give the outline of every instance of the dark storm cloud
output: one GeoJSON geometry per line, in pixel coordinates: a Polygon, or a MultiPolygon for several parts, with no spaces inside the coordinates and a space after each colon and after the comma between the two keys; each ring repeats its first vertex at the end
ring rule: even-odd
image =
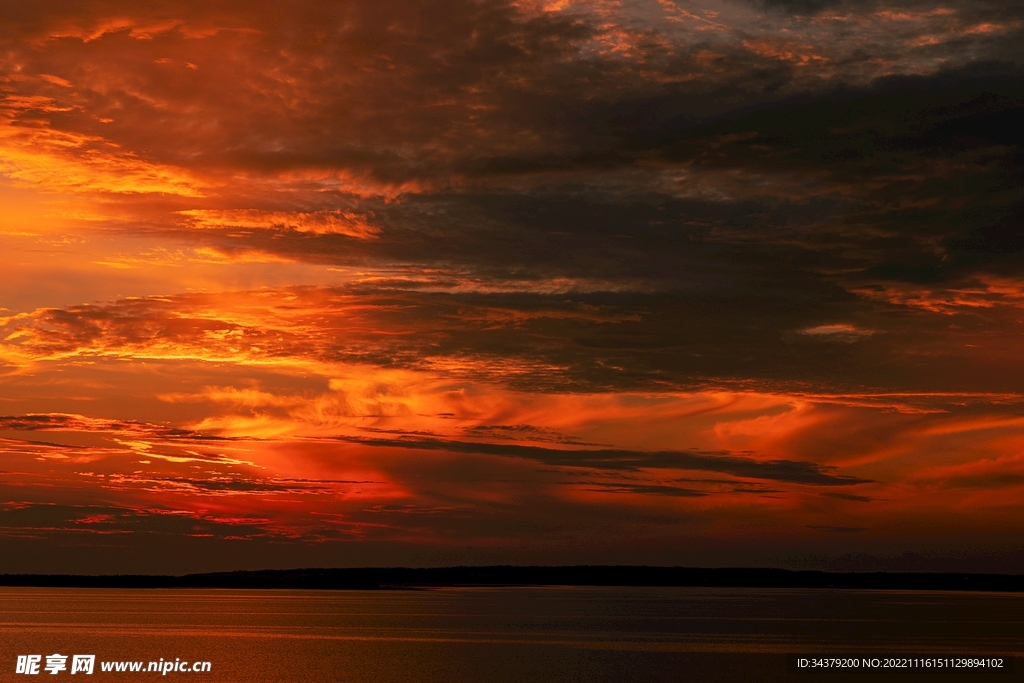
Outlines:
{"type": "MultiPolygon", "coordinates": [[[[303,295],[312,324],[323,307],[333,310],[334,326],[271,330],[218,313],[213,297],[176,297],[37,311],[32,318],[4,319],[4,339],[31,357],[214,351],[222,361],[258,346],[260,356],[424,368],[424,358],[499,359],[537,371],[499,377],[519,388],[672,389],[726,384],[831,391],[871,388],[1012,390],[1016,352],[991,362],[965,349],[978,333],[1018,347],[1007,327],[1015,301],[984,292],[979,306],[946,305],[958,295],[915,288],[1008,290],[976,282],[982,277],[1018,278],[1022,248],[1021,60],[1012,49],[1021,33],[1021,9],[1005,3],[836,4],[849,31],[830,43],[816,14],[785,24],[794,40],[780,42],[753,24],[735,25],[712,38],[663,35],[657,27],[634,31],[629,54],[605,50],[611,29],[588,12],[531,14],[504,2],[355,3],[339,5],[154,4],[129,13],[115,3],[21,7],[10,18],[8,67],[22,74],[3,83],[17,131],[98,136],[155,162],[183,165],[207,181],[227,169],[250,178],[202,199],[162,199],[140,224],[234,258],[253,252],[326,265],[381,269],[374,281],[346,289],[374,308],[346,309],[332,292],[303,295]],[[262,230],[209,219],[201,230],[182,210],[353,211],[380,230],[370,239],[298,231],[279,221],[262,230]]],[[[80,151],[107,149],[90,137],[80,151]]],[[[107,199],[127,209],[133,196],[107,199]]]]}
{"type": "MultiPolygon", "coordinates": [[[[766,224],[759,232],[770,240],[774,231],[802,237],[809,248],[801,257],[831,258],[835,266],[861,266],[867,275],[913,280],[958,276],[966,269],[1011,259],[1020,251],[1014,228],[1024,196],[1021,131],[1016,122],[1024,113],[1021,91],[1024,73],[1009,64],[990,64],[924,78],[892,78],[881,81],[869,92],[837,94],[813,103],[792,104],[667,137],[662,153],[705,166],[796,173],[831,190],[837,199],[819,206],[804,229],[781,216],[776,230],[766,224]],[[811,234],[815,222],[825,229],[811,234]]],[[[799,196],[790,200],[807,205],[799,196]]]]}
{"type": "MultiPolygon", "coordinates": [[[[759,42],[752,25],[730,27],[725,39],[680,39],[652,25],[638,30],[590,13],[528,13],[508,2],[415,2],[294,3],[290,5],[216,3],[199,7],[182,3],[157,3],[128,11],[114,2],[23,8],[7,17],[10,67],[24,76],[5,85],[12,97],[41,94],[53,102],[18,100],[26,109],[14,118],[32,129],[43,118],[56,130],[103,138],[155,161],[183,164],[200,173],[224,167],[270,175],[292,170],[353,174],[397,191],[444,186],[457,177],[577,169],[606,169],[636,163],[629,151],[670,126],[685,126],[803,92],[814,94],[850,79],[864,79],[863,69],[881,55],[821,56],[813,40],[789,47],[759,42]],[[812,53],[832,70],[811,79],[798,58],[812,53]],[[627,29],[633,34],[627,55],[609,48],[608,40],[627,29]]],[[[315,194],[282,192],[271,198],[299,209],[324,199],[315,194]]],[[[979,43],[973,58],[999,56],[996,47],[979,43]]],[[[907,48],[888,43],[894,57],[907,48]]],[[[92,138],[82,150],[103,147],[92,138]]]]}
{"type": "MultiPolygon", "coordinates": [[[[210,219],[202,231],[184,214],[139,217],[143,224],[232,256],[256,252],[333,265],[398,264],[489,280],[601,276],[609,289],[692,289],[754,301],[765,292],[780,311],[801,310],[824,319],[859,309],[840,291],[892,282],[954,282],[982,271],[1015,271],[1021,191],[1021,62],[1016,51],[1023,13],[1005,3],[880,5],[836,3],[850,27],[844,41],[829,42],[809,18],[787,25],[796,38],[785,43],[744,23],[705,40],[615,25],[586,12],[531,14],[510,3],[455,2],[303,4],[293,6],[159,3],[127,13],[115,3],[21,8],[10,16],[10,65],[23,75],[5,82],[14,129],[45,141],[47,132],[83,136],[75,154],[100,153],[106,140],[153,162],[186,166],[201,185],[229,171],[251,179],[203,199],[177,199],[163,210],[354,211],[380,229],[373,239],[295,231],[280,223],[264,231],[210,219]],[[628,55],[607,48],[614,29],[634,31],[628,55]]],[[[93,335],[101,312],[81,310],[69,321],[50,315],[69,334],[93,335]]],[[[773,336],[795,327],[784,315],[769,323],[773,336]]]]}
{"type": "Polygon", "coordinates": [[[929,0],[748,0],[751,5],[765,10],[806,17],[811,17],[825,13],[840,17],[849,18],[885,12],[906,17],[934,14],[938,10],[947,15],[954,15],[967,23],[985,20],[1012,20],[1021,16],[1021,9],[1016,3],[999,0],[956,0],[939,4],[929,0]]]}
{"type": "MultiPolygon", "coordinates": [[[[1020,118],[1020,73],[1016,65],[994,63],[922,77],[884,79],[865,89],[832,90],[695,127],[691,118],[666,116],[599,137],[608,154],[553,156],[555,166],[579,177],[519,190],[473,188],[406,195],[399,203],[368,200],[361,205],[383,228],[377,240],[355,244],[348,237],[265,231],[214,231],[191,238],[233,253],[252,249],[325,264],[404,263],[414,279],[420,266],[434,269],[431,287],[460,287],[470,280],[483,286],[501,279],[525,290],[552,277],[578,279],[599,274],[603,283],[578,285],[599,288],[668,290],[668,295],[617,300],[622,309],[644,317],[642,336],[585,334],[559,344],[562,351],[574,346],[628,350],[617,366],[645,374],[645,365],[678,377],[671,365],[687,366],[686,376],[715,377],[737,373],[736,359],[770,357],[773,369],[752,371],[783,379],[795,371],[803,381],[831,373],[837,354],[865,381],[891,372],[869,359],[907,342],[907,333],[922,320],[894,318],[891,308],[862,298],[862,292],[884,292],[891,284],[935,284],[963,288],[980,275],[1015,275],[1019,264],[1018,218],[1022,204],[1020,118]],[[817,325],[849,320],[886,334],[845,337],[874,351],[825,349],[793,334],[817,325]],[[637,163],[653,158],[691,173],[675,190],[657,188],[664,178],[637,163]],[[678,196],[702,181],[717,189],[723,197],[678,196]],[[686,350],[661,359],[628,351],[637,347],[686,350]],[[657,330],[660,318],[678,328],[657,330]]],[[[480,166],[472,174],[508,177],[545,169],[524,159],[524,165],[480,166]]],[[[619,104],[647,112],[653,102],[640,99],[619,104]]],[[[509,307],[531,305],[527,295],[509,307]]],[[[90,333],[85,320],[76,329],[90,333]]],[[[911,371],[926,379],[923,367],[911,371]]]]}
{"type": "Polygon", "coordinates": [[[399,150],[447,138],[447,146],[487,148],[493,139],[508,139],[537,117],[529,100],[514,106],[515,81],[535,82],[532,73],[556,68],[592,30],[578,21],[554,16],[521,17],[505,2],[300,3],[286,8],[269,4],[158,4],[128,12],[114,4],[24,9],[10,18],[9,40],[32,72],[56,76],[72,86],[47,86],[46,93],[69,105],[70,110],[50,113],[53,127],[95,133],[164,161],[229,165],[266,173],[292,169],[338,169],[363,174],[385,184],[442,173],[448,154],[407,153],[399,150]],[[502,126],[482,125],[473,114],[474,97],[466,92],[483,88],[484,110],[500,103],[507,105],[502,126]]]}

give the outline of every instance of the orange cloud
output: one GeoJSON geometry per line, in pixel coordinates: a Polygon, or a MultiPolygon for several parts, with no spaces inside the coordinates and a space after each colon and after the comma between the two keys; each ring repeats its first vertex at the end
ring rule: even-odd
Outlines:
{"type": "Polygon", "coordinates": [[[874,330],[863,329],[851,324],[843,323],[830,324],[820,325],[799,330],[799,333],[807,336],[829,340],[848,342],[852,342],[875,334],[874,330]]]}
{"type": "Polygon", "coordinates": [[[801,45],[791,41],[764,38],[743,41],[743,47],[753,53],[762,56],[793,63],[798,66],[805,66],[817,63],[822,64],[830,61],[827,57],[815,53],[815,48],[810,45],[801,45]]]}
{"type": "MultiPolygon", "coordinates": [[[[202,197],[204,184],[188,171],[163,164],[146,161],[134,152],[119,150],[117,145],[99,136],[54,129],[47,120],[23,121],[30,116],[72,112],[77,106],[62,104],[56,99],[41,95],[28,96],[6,95],[0,102],[0,172],[19,183],[38,187],[51,192],[104,192],[128,194],[155,193],[194,197],[202,197]]],[[[44,79],[52,83],[57,76],[48,76],[44,79]]]]}
{"type": "Polygon", "coordinates": [[[369,239],[379,235],[381,229],[368,223],[367,217],[350,211],[280,212],[253,210],[186,210],[179,213],[189,218],[192,226],[205,229],[218,228],[283,229],[318,235],[331,234],[338,234],[360,239],[369,239]]]}
{"type": "Polygon", "coordinates": [[[852,291],[861,296],[884,301],[898,305],[915,307],[938,313],[950,314],[967,309],[983,309],[1003,306],[1020,307],[1024,306],[1024,284],[1017,279],[981,274],[974,277],[971,281],[941,289],[928,288],[906,284],[882,284],[856,287],[852,291]]]}

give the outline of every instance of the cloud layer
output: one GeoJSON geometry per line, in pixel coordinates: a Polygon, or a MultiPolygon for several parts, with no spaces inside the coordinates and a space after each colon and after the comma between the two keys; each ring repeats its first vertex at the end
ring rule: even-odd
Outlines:
{"type": "Polygon", "coordinates": [[[158,570],[139,558],[162,544],[180,549],[181,571],[298,564],[629,561],[834,566],[852,553],[864,567],[1004,568],[1021,557],[1019,493],[1024,485],[1021,314],[1024,307],[1021,52],[1024,11],[1006,2],[796,0],[488,1],[319,3],[157,2],[138,7],[113,0],[8,7],[0,21],[0,260],[0,471],[0,533],[19,548],[0,570],[56,571],[72,546],[95,571],[158,570]]]}

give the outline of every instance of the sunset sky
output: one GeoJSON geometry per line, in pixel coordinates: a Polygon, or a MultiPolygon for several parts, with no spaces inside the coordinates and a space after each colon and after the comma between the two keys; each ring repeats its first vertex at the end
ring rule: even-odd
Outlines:
{"type": "Polygon", "coordinates": [[[306,566],[617,563],[1024,572],[1024,5],[1006,0],[425,0],[128,2],[0,2],[0,572],[180,572],[306,566]]]}

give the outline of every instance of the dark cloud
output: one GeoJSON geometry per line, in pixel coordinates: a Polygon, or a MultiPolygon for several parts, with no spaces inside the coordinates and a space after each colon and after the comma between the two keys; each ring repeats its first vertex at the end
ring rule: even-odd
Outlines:
{"type": "Polygon", "coordinates": [[[704,484],[726,484],[725,487],[715,487],[708,489],[699,489],[661,484],[639,484],[622,481],[612,482],[581,481],[577,482],[568,482],[574,485],[585,487],[589,491],[612,494],[635,494],[677,498],[705,497],[711,495],[745,494],[766,495],[785,493],[781,490],[774,489],[764,486],[750,485],[734,480],[673,480],[677,481],[686,481],[704,484]]]}
{"type": "Polygon", "coordinates": [[[0,416],[0,430],[23,431],[103,432],[119,434],[143,436],[147,438],[203,442],[208,441],[230,441],[232,438],[200,433],[166,426],[129,420],[110,420],[93,418],[77,415],[45,413],[14,416],[0,416]]]}
{"type": "Polygon", "coordinates": [[[554,429],[537,427],[532,425],[476,425],[465,429],[466,434],[471,437],[479,438],[502,439],[517,441],[525,440],[557,443],[571,445],[581,445],[596,446],[600,444],[582,442],[578,438],[563,434],[554,429]]]}
{"type": "Polygon", "coordinates": [[[339,440],[369,446],[491,455],[529,459],[548,466],[563,467],[574,467],[627,472],[645,469],[680,469],[715,472],[741,477],[825,486],[846,485],[868,483],[866,479],[834,474],[835,468],[821,466],[815,463],[785,460],[761,460],[722,452],[708,453],[693,451],[636,451],[620,449],[558,449],[516,444],[499,444],[424,438],[392,439],[378,439],[338,436],[339,440]]]}
{"type": "MultiPolygon", "coordinates": [[[[602,391],[660,388],[690,389],[752,381],[758,387],[820,392],[884,391],[1016,391],[1016,385],[1004,369],[1021,363],[1012,353],[1018,341],[1002,324],[1015,315],[1013,306],[978,317],[973,307],[951,328],[948,314],[875,302],[792,270],[760,285],[739,278],[710,291],[532,293],[528,292],[481,292],[458,294],[372,286],[331,289],[306,288],[231,294],[230,299],[261,311],[260,319],[222,317],[216,312],[227,298],[202,294],[121,301],[114,304],[43,310],[6,324],[7,348],[39,359],[67,354],[86,359],[110,356],[132,358],[168,355],[205,356],[235,363],[253,360],[364,363],[380,366],[430,370],[445,358],[464,364],[460,375],[535,391],[573,387],[602,391]],[[983,330],[1004,340],[1005,357],[978,356],[962,344],[983,330]],[[941,378],[933,372],[937,362],[949,368],[941,378]],[[908,346],[920,351],[908,357],[908,346]]],[[[137,430],[140,425],[49,416],[19,418],[7,428],[137,430]]],[[[150,436],[209,439],[163,427],[150,436]]]]}
{"type": "MultiPolygon", "coordinates": [[[[115,536],[142,534],[169,536],[186,536],[198,534],[215,534],[220,537],[249,534],[265,536],[271,521],[254,517],[250,519],[233,519],[219,518],[215,515],[184,515],[177,511],[158,508],[142,508],[34,503],[17,505],[0,504],[0,535],[21,538],[55,538],[86,535],[115,536]]],[[[116,537],[111,543],[118,544],[116,537]]]]}
{"type": "Polygon", "coordinates": [[[870,497],[838,492],[826,492],[821,494],[824,496],[846,500],[866,503],[872,500],[870,497]]]}
{"type": "MultiPolygon", "coordinates": [[[[887,7],[911,18],[885,19],[887,53],[830,54],[805,21],[791,27],[807,36],[779,45],[744,25],[714,42],[637,31],[630,58],[596,48],[610,30],[586,12],[529,14],[506,2],[456,3],[351,3],[339,8],[301,3],[287,12],[266,5],[240,13],[238,5],[157,5],[124,15],[108,4],[88,4],[71,11],[25,10],[11,20],[10,44],[28,73],[63,79],[71,86],[38,79],[6,83],[11,99],[32,93],[51,99],[12,115],[19,131],[46,125],[62,134],[98,135],[153,162],[181,165],[212,179],[229,169],[263,179],[237,183],[237,195],[176,200],[139,220],[166,236],[237,257],[253,251],[329,266],[403,268],[413,277],[429,268],[435,290],[474,284],[528,290],[560,278],[568,289],[602,290],[616,294],[574,297],[572,304],[605,305],[641,320],[603,325],[535,321],[521,325],[521,344],[464,325],[452,334],[416,329],[414,337],[390,337],[388,349],[320,347],[322,357],[407,364],[427,341],[444,352],[475,356],[538,354],[595,387],[640,386],[656,381],[682,386],[737,376],[814,383],[833,376],[875,385],[889,375],[907,330],[922,323],[854,293],[904,284],[960,286],[980,275],[1015,275],[1020,267],[1019,218],[1022,203],[1020,61],[999,47],[1018,33],[1015,10],[997,2],[941,8],[930,2],[887,7]],[[232,226],[196,230],[178,210],[356,211],[381,229],[375,238],[232,226]],[[858,336],[848,349],[814,347],[798,330],[847,321],[885,334],[858,336]],[[906,55],[906,41],[933,31],[962,31],[972,50],[944,40],[927,49],[945,51],[929,70],[906,55]],[[894,75],[863,71],[874,60],[887,60],[894,75]]],[[[114,336],[119,345],[193,340],[199,335],[242,331],[273,354],[277,341],[230,322],[170,316],[174,303],[149,300],[45,312],[36,348],[60,352],[114,336]]],[[[395,294],[378,302],[424,321],[476,299],[395,294]]],[[[874,4],[830,4],[874,41],[874,4]]],[[[551,298],[507,295],[489,299],[509,309],[566,305],[551,298]]],[[[906,385],[927,383],[929,372],[910,361],[906,385]]],[[[377,295],[381,285],[352,293],[377,295]]]]}
{"type": "Polygon", "coordinates": [[[152,6],[128,13],[114,5],[87,5],[66,13],[42,9],[11,18],[10,38],[33,72],[56,75],[74,86],[73,91],[52,90],[73,109],[51,115],[55,127],[92,131],[167,162],[241,167],[254,172],[274,173],[290,169],[344,169],[387,183],[443,173],[447,155],[405,154],[401,149],[441,138],[461,147],[490,147],[492,139],[513,136],[534,118],[529,100],[515,104],[514,95],[529,95],[512,83],[534,81],[533,72],[555,69],[593,29],[576,20],[555,16],[520,17],[511,5],[499,2],[426,2],[411,3],[355,3],[326,7],[319,3],[301,3],[286,11],[269,5],[201,7],[177,3],[152,6]],[[465,94],[482,86],[484,104],[503,104],[502,127],[481,126],[473,115],[465,94]],[[167,144],[169,131],[177,131],[178,144],[167,144]],[[192,115],[180,116],[184,106],[192,115]]]}
{"type": "MultiPolygon", "coordinates": [[[[460,178],[582,169],[599,171],[636,164],[636,148],[646,146],[668,128],[681,128],[753,107],[764,107],[797,94],[815,95],[840,83],[862,79],[877,53],[819,57],[827,78],[806,79],[807,65],[793,60],[792,51],[822,51],[826,44],[752,49],[756,25],[733,26],[726,40],[681,40],[654,27],[628,28],[591,13],[528,13],[510,2],[357,2],[334,6],[302,1],[285,10],[270,6],[158,4],[128,12],[114,4],[86,4],[67,11],[29,10],[9,19],[7,46],[31,85],[8,83],[12,95],[43,93],[59,105],[28,107],[15,120],[38,127],[41,115],[56,130],[103,138],[158,161],[217,175],[226,168],[267,176],[293,171],[332,173],[342,187],[354,177],[400,192],[450,186],[460,178]],[[628,56],[609,48],[608,41],[626,29],[632,34],[628,56]]],[[[309,209],[312,202],[354,201],[334,194],[276,191],[268,198],[280,208],[309,209]]],[[[979,42],[986,36],[970,34],[973,59],[1001,57],[998,47],[979,42]]],[[[942,56],[960,63],[957,46],[948,46],[942,56]]],[[[881,38],[896,59],[903,47],[881,38]]],[[[863,12],[869,9],[861,3],[846,9],[863,12]]],[[[81,151],[103,145],[90,140],[81,151]]]]}
{"type": "Polygon", "coordinates": [[[273,493],[308,494],[327,493],[335,491],[339,486],[370,485],[383,482],[339,480],[258,479],[227,476],[212,476],[204,479],[176,476],[138,475],[124,475],[116,478],[116,485],[141,486],[193,491],[198,494],[239,493],[273,493]]]}
{"type": "Polygon", "coordinates": [[[614,494],[636,494],[686,498],[693,497],[703,497],[709,494],[705,491],[662,485],[653,485],[618,483],[586,482],[579,482],[590,491],[614,494]]]}
{"type": "Polygon", "coordinates": [[[879,3],[872,0],[853,1],[849,0],[759,0],[756,4],[767,9],[782,11],[799,15],[815,14],[827,10],[838,11],[868,8],[878,6],[879,3]]]}

